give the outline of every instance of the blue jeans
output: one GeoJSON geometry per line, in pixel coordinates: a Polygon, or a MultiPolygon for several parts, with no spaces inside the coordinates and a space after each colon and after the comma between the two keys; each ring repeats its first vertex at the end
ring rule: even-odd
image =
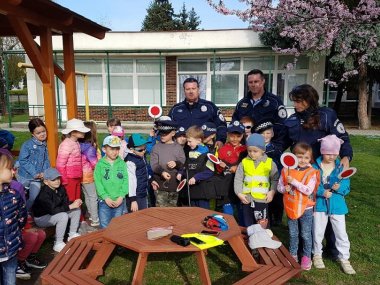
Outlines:
{"type": "Polygon", "coordinates": [[[304,213],[299,219],[292,219],[288,218],[289,236],[290,234],[289,241],[289,250],[292,256],[297,256],[299,241],[299,226],[300,228],[301,236],[303,245],[302,256],[306,256],[310,258],[311,257],[312,243],[312,238],[313,216],[313,209],[307,209],[304,213]]]}
{"type": "Polygon", "coordinates": [[[209,200],[204,200],[198,199],[196,200],[191,200],[190,202],[192,207],[193,206],[194,206],[206,209],[210,209],[210,205],[209,200]]]}
{"type": "Polygon", "coordinates": [[[3,262],[0,262],[0,284],[5,285],[15,285],[16,283],[16,278],[17,260],[17,255],[3,262]]]}
{"type": "Polygon", "coordinates": [[[125,203],[125,199],[124,198],[122,203],[119,207],[115,208],[112,208],[108,206],[104,200],[99,200],[98,205],[100,228],[106,228],[112,219],[112,218],[117,217],[122,215],[125,203]]]}

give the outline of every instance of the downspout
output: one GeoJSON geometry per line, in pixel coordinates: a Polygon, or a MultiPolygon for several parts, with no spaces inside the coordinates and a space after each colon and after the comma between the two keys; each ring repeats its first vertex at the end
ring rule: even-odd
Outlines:
{"type": "Polygon", "coordinates": [[[109,53],[107,50],[106,54],[106,58],[107,76],[107,83],[108,101],[108,117],[109,119],[112,117],[112,113],[111,96],[111,92],[110,88],[111,88],[110,76],[109,59],[109,53]]]}

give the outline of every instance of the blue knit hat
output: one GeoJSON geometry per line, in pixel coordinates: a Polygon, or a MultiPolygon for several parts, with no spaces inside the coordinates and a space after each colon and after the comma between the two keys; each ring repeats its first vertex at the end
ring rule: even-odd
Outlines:
{"type": "Polygon", "coordinates": [[[254,133],[249,136],[246,143],[247,147],[252,146],[262,149],[264,152],[265,150],[265,144],[264,137],[262,135],[254,133]]]}

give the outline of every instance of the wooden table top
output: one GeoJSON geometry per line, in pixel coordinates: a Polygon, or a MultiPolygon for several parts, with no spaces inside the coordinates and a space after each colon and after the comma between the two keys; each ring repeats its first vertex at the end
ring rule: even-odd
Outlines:
{"type": "MultiPolygon", "coordinates": [[[[154,207],[127,214],[113,219],[105,230],[104,237],[106,240],[137,252],[144,252],[148,253],[161,252],[192,252],[201,250],[198,247],[191,245],[183,247],[172,242],[168,236],[155,240],[148,240],[147,235],[147,230],[153,227],[164,227],[173,226],[173,234],[180,235],[190,233],[199,233],[203,230],[208,230],[202,223],[203,219],[207,216],[215,213],[220,214],[218,212],[196,207],[170,207],[166,208],[154,207]]],[[[227,214],[221,214],[227,219],[229,226],[229,230],[220,233],[219,238],[227,241],[231,238],[240,235],[241,231],[233,216],[227,214]]]]}

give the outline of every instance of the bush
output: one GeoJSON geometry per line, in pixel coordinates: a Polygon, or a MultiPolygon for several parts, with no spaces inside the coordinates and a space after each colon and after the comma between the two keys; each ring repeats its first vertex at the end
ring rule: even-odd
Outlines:
{"type": "Polygon", "coordinates": [[[17,89],[13,90],[9,90],[9,95],[26,95],[28,94],[27,89],[17,89]]]}

